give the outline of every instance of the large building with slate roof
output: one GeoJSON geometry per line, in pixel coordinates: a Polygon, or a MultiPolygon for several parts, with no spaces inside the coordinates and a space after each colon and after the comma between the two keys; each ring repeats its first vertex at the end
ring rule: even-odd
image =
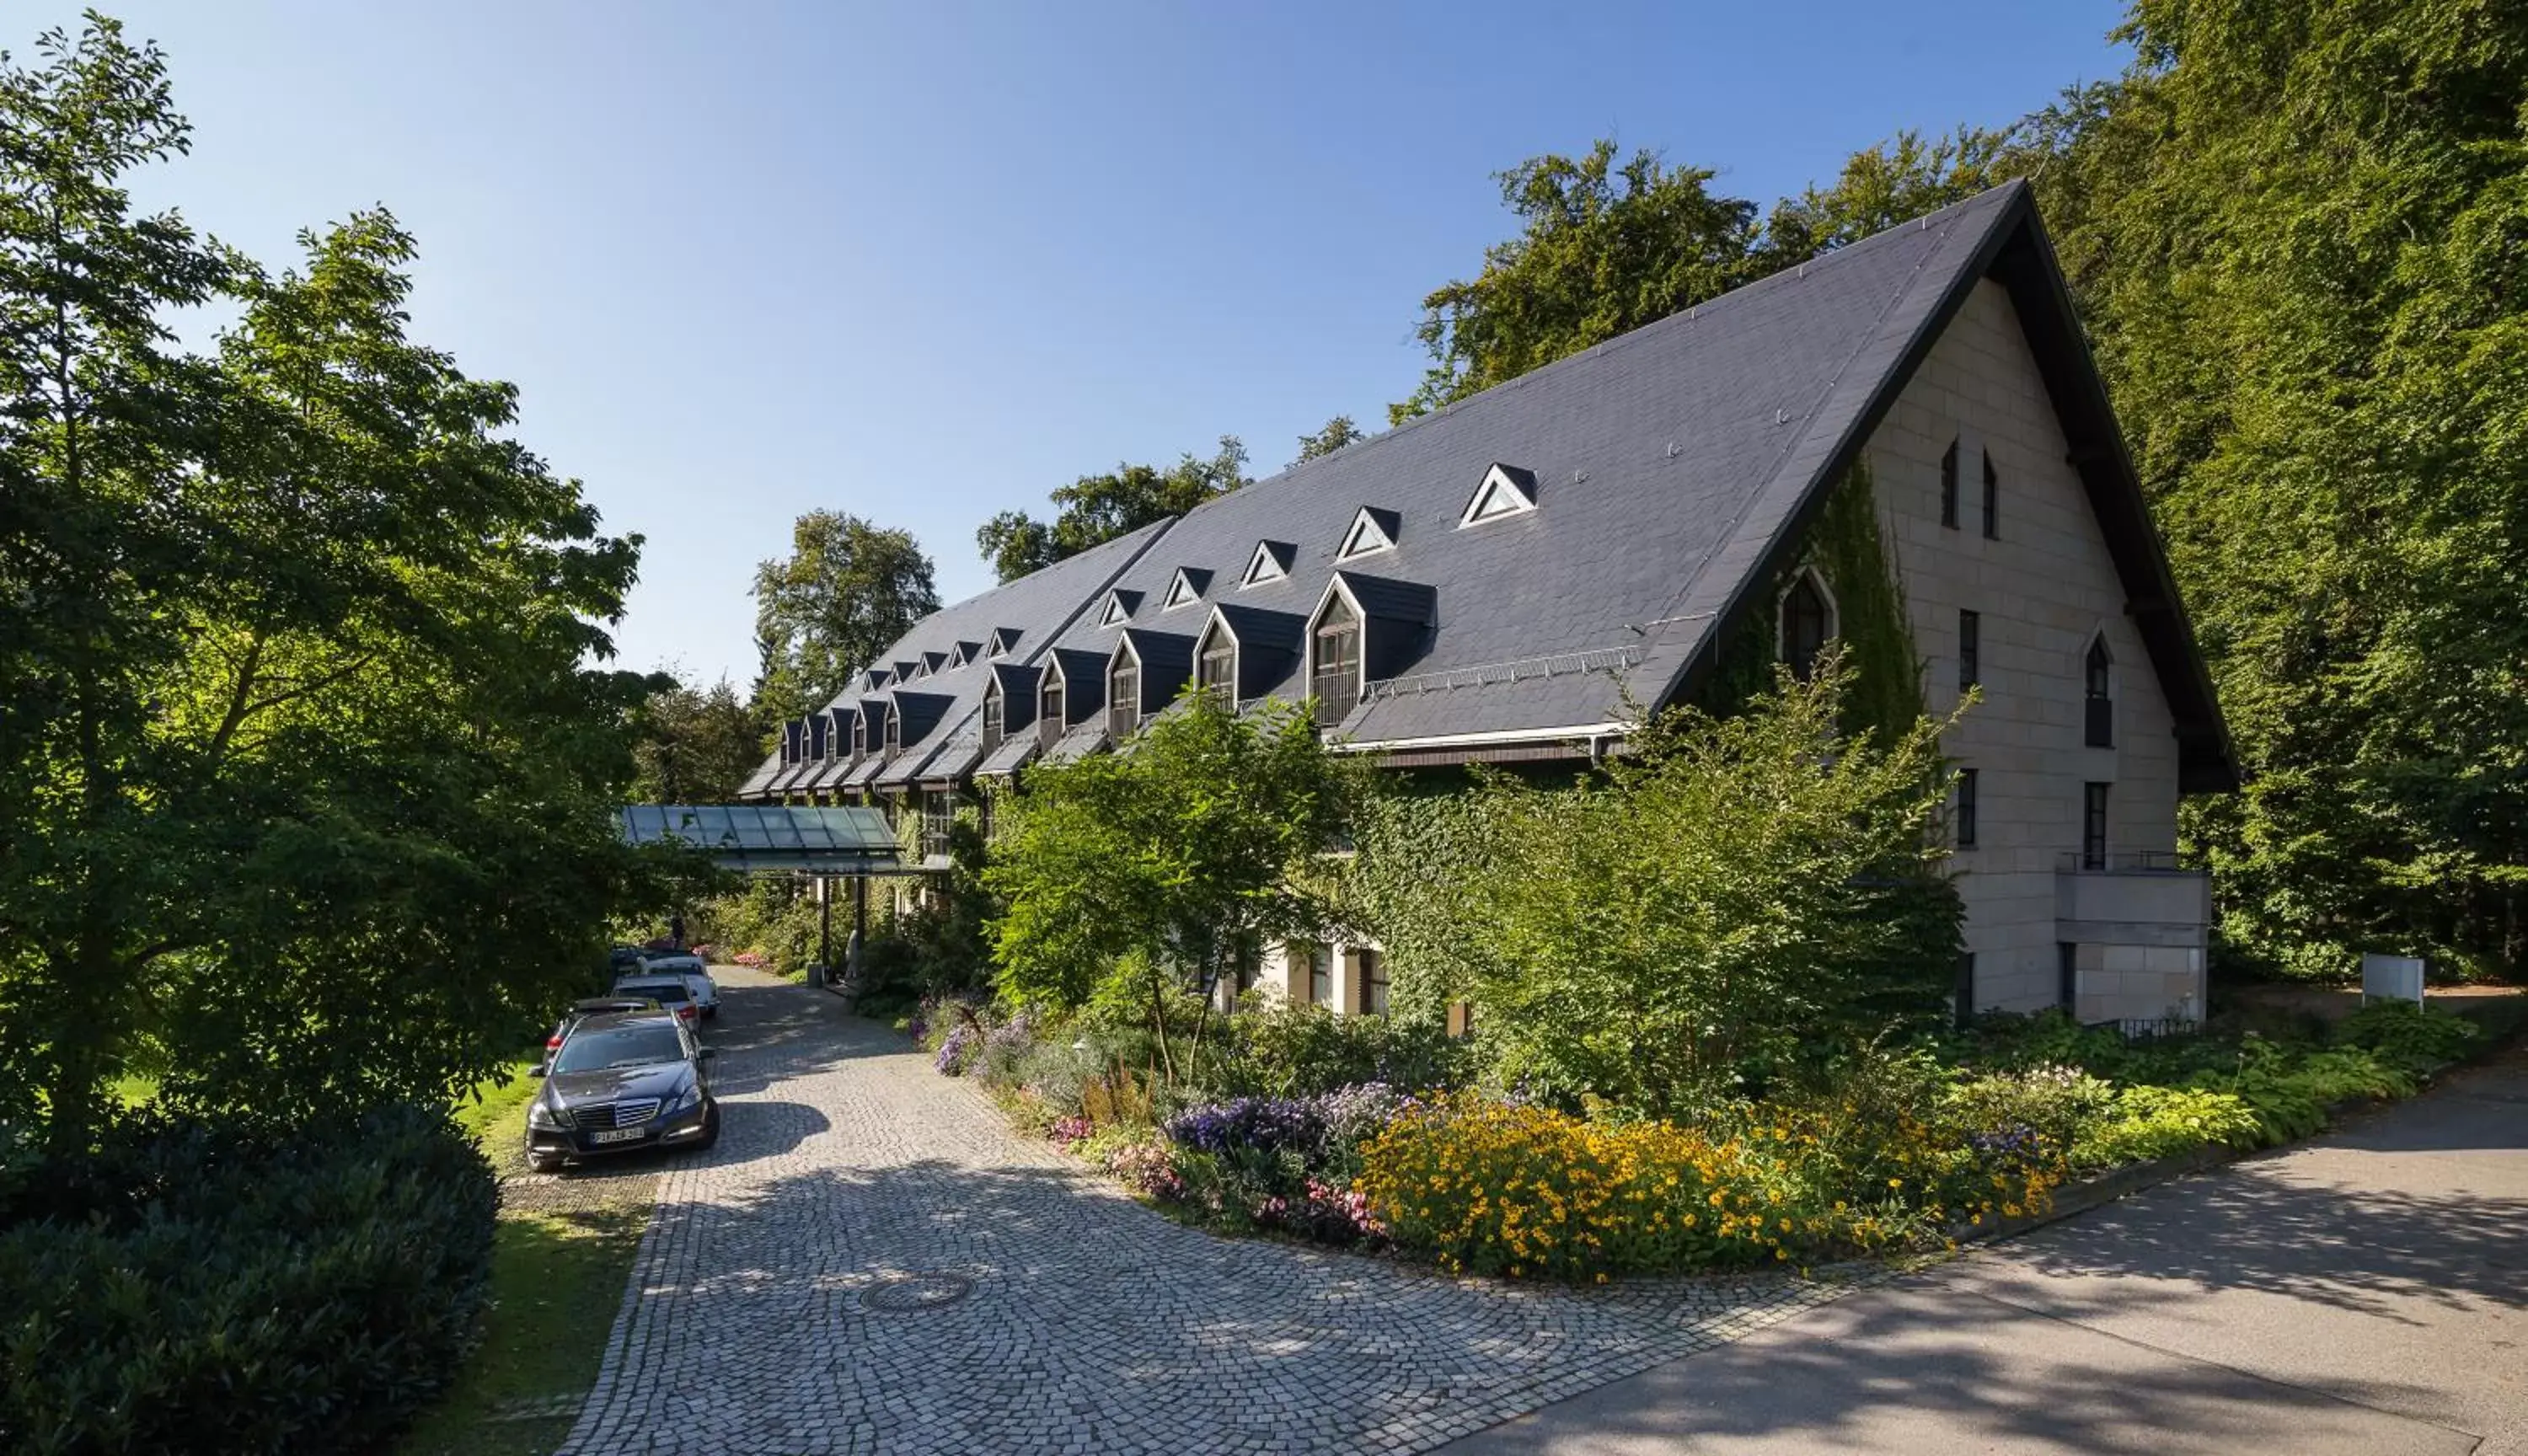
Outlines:
{"type": "MultiPolygon", "coordinates": [[[[1952,818],[1968,921],[1960,999],[1980,1010],[2070,1006],[2083,1020],[2191,1018],[2203,1011],[2208,886],[2175,861],[2178,798],[2235,786],[2233,758],[2207,676],[2030,194],[2015,182],[1759,282],[934,614],[820,712],[793,725],[745,797],[871,800],[924,810],[934,837],[949,805],[979,782],[1111,746],[1195,680],[1246,702],[1311,699],[1330,737],[1397,766],[1590,757],[1621,738],[1628,702],[1659,706],[1692,697],[1749,624],[1795,660],[1837,633],[1836,585],[1810,554],[1810,530],[1839,483],[1866,481],[1933,711],[1975,685],[1984,697],[1943,744],[1962,772],[1952,818]]],[[[1375,946],[1281,947],[1259,970],[1269,990],[1352,1011],[1384,1010],[1386,972],[1375,946]]]]}

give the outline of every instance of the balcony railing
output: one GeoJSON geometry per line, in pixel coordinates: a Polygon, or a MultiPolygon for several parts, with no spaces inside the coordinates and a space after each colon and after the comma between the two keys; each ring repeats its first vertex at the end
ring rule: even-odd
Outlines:
{"type": "Polygon", "coordinates": [[[2121,851],[2105,854],[2092,862],[2085,862],[2085,857],[2078,852],[2066,852],[2058,857],[2058,870],[2067,873],[2077,872],[2126,874],[2154,873],[2192,873],[2197,871],[2184,862],[2178,851],[2121,851]]]}

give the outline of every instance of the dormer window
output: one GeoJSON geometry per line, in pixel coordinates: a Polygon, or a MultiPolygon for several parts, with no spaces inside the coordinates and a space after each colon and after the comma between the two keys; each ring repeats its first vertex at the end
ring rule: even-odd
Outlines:
{"type": "Polygon", "coordinates": [[[1349,714],[1360,698],[1361,650],[1361,622],[1346,600],[1338,593],[1329,597],[1311,637],[1311,689],[1317,702],[1318,725],[1329,730],[1349,714]]]}
{"type": "Polygon", "coordinates": [[[1109,735],[1120,743],[1137,728],[1140,685],[1140,664],[1127,646],[1118,650],[1108,670],[1109,735]]]}
{"type": "Polygon", "coordinates": [[[855,762],[866,755],[868,751],[866,721],[861,714],[855,712],[852,716],[851,743],[851,755],[855,762]]]}
{"type": "Polygon", "coordinates": [[[1004,708],[999,687],[996,683],[987,688],[981,706],[980,744],[982,752],[987,754],[999,747],[1004,737],[1004,708]]]}
{"type": "Polygon", "coordinates": [[[901,751],[901,735],[902,727],[900,711],[890,703],[885,719],[883,730],[883,758],[890,763],[901,751]]]}
{"type": "Polygon", "coordinates": [[[1347,560],[1394,548],[1396,544],[1399,520],[1396,512],[1375,507],[1364,506],[1357,512],[1338,553],[1338,560],[1347,560]]]}
{"type": "Polygon", "coordinates": [[[1287,578],[1294,556],[1294,548],[1291,544],[1267,540],[1258,543],[1241,579],[1241,587],[1251,587],[1287,578]]]}
{"type": "Polygon", "coordinates": [[[1067,726],[1064,683],[1056,672],[1048,671],[1039,689],[1038,735],[1040,747],[1048,750],[1061,738],[1067,726]]]}
{"type": "Polygon", "coordinates": [[[1102,627],[1122,625],[1130,621],[1139,594],[1117,590],[1109,593],[1098,624],[1102,627]]]}
{"type": "Polygon", "coordinates": [[[1198,603],[1208,583],[1209,572],[1188,568],[1181,568],[1176,574],[1163,599],[1162,611],[1198,603]]]}
{"type": "Polygon", "coordinates": [[[986,648],[988,655],[995,658],[1007,655],[1013,650],[1023,634],[1021,629],[1004,627],[995,629],[990,636],[986,648]]]}
{"type": "Polygon", "coordinates": [[[1531,511],[1537,507],[1533,474],[1525,470],[1495,463],[1488,470],[1461,515],[1459,524],[1462,528],[1531,511]]]}
{"type": "Polygon", "coordinates": [[[1784,594],[1779,604],[1779,636],[1780,657],[1803,682],[1813,675],[1817,661],[1834,631],[1832,603],[1814,571],[1802,570],[1784,594]]]}
{"type": "Polygon", "coordinates": [[[1235,707],[1237,699],[1236,685],[1238,646],[1231,634],[1215,621],[1207,630],[1197,649],[1196,665],[1196,680],[1199,691],[1212,695],[1224,706],[1235,707]]]}

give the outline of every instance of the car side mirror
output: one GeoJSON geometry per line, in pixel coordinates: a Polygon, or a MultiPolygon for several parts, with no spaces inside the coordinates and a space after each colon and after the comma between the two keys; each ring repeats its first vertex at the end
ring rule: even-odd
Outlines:
{"type": "Polygon", "coordinates": [[[696,1056],[698,1061],[708,1062],[716,1058],[716,1049],[709,1047],[698,1048],[696,1056]]]}

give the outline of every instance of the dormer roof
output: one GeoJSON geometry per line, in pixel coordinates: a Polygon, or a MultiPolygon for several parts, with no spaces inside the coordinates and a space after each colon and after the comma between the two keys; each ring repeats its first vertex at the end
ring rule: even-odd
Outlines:
{"type": "Polygon", "coordinates": [[[1167,610],[1199,603],[1213,574],[1209,569],[1197,567],[1180,567],[1171,581],[1162,600],[1162,609],[1167,610]]]}
{"type": "Polygon", "coordinates": [[[1250,587],[1288,578],[1295,555],[1295,547],[1291,543],[1267,539],[1257,543],[1240,579],[1240,587],[1250,587]]]}
{"type": "Polygon", "coordinates": [[[1355,514],[1343,537],[1337,553],[1337,560],[1348,560],[1396,547],[1400,534],[1400,516],[1396,510],[1364,505],[1355,514]]]}

